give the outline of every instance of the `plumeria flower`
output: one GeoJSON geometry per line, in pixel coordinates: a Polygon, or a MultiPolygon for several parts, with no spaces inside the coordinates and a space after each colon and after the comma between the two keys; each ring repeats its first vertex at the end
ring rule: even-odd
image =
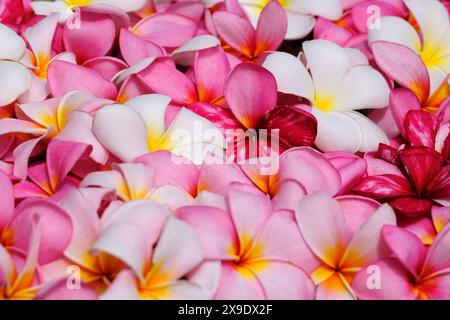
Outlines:
{"type": "Polygon", "coordinates": [[[36,199],[30,198],[25,200],[15,207],[15,193],[11,180],[0,170],[1,201],[2,205],[0,209],[0,245],[8,250],[18,250],[26,253],[30,245],[34,245],[31,238],[34,228],[39,228],[39,231],[35,239],[37,243],[37,259],[40,264],[46,264],[60,258],[62,254],[69,242],[72,232],[72,224],[68,215],[58,204],[46,199],[36,199]]]}
{"type": "MultiPolygon", "coordinates": [[[[217,268],[197,269],[203,260],[203,248],[197,235],[187,223],[173,218],[168,218],[163,226],[162,230],[155,230],[155,222],[147,219],[147,225],[143,224],[135,228],[136,236],[128,241],[131,248],[135,248],[136,255],[132,257],[125,252],[120,253],[113,247],[114,243],[110,240],[106,245],[105,250],[115,251],[117,256],[129,261],[132,271],[125,270],[120,273],[107,291],[103,294],[102,299],[178,300],[206,300],[212,298],[212,293],[206,286],[204,280],[215,282],[218,275],[217,268]],[[205,276],[204,272],[213,273],[205,276]]],[[[127,224],[122,224],[123,229],[127,224]]]]}
{"type": "Polygon", "coordinates": [[[28,169],[28,177],[30,181],[22,181],[14,185],[15,197],[21,199],[31,197],[41,197],[45,198],[50,197],[55,201],[64,197],[65,193],[72,188],[76,188],[80,182],[75,177],[69,176],[69,174],[78,161],[91,153],[89,146],[81,143],[54,139],[49,144],[47,148],[46,158],[46,162],[35,164],[28,169]]]}
{"type": "Polygon", "coordinates": [[[66,140],[83,143],[93,147],[91,156],[94,161],[105,164],[108,156],[107,152],[97,140],[91,131],[93,119],[89,113],[111,102],[110,101],[98,99],[90,95],[83,92],[71,92],[62,98],[54,98],[43,101],[24,104],[17,106],[18,118],[0,119],[0,134],[15,133],[21,133],[33,136],[21,144],[14,150],[14,174],[18,177],[24,179],[26,176],[28,164],[28,160],[37,146],[42,141],[57,138],[61,140],[66,140]]]}
{"type": "Polygon", "coordinates": [[[357,272],[382,258],[387,254],[383,252],[381,245],[381,231],[384,225],[396,225],[396,218],[392,209],[387,204],[374,210],[373,205],[354,207],[340,206],[338,202],[325,194],[320,192],[309,196],[300,201],[296,210],[297,222],[306,245],[314,254],[317,260],[312,257],[305,259],[305,267],[317,286],[316,293],[316,299],[355,299],[356,296],[351,286],[357,272]],[[362,215],[366,219],[362,219],[357,214],[362,215]],[[368,215],[368,211],[373,213],[368,215]]]}
{"type": "Polygon", "coordinates": [[[433,149],[426,147],[408,147],[398,152],[399,160],[406,174],[400,172],[396,174],[390,172],[383,174],[369,176],[363,179],[353,190],[359,194],[373,198],[382,201],[389,201],[390,204],[398,213],[409,216],[415,216],[423,214],[430,213],[434,202],[445,206],[449,206],[450,188],[448,177],[450,173],[450,165],[443,165],[442,156],[433,149]]]}
{"type": "Polygon", "coordinates": [[[314,28],[314,38],[328,40],[336,43],[342,46],[361,50],[369,59],[373,57],[367,41],[368,33],[369,29],[376,28],[379,23],[379,18],[383,16],[397,16],[403,18],[407,16],[408,11],[404,5],[402,0],[353,0],[349,1],[341,0],[344,11],[344,13],[340,19],[336,21],[331,21],[322,17],[318,17],[317,21],[314,28]]]}
{"type": "Polygon", "coordinates": [[[275,79],[272,74],[260,66],[246,63],[242,63],[235,67],[228,77],[224,89],[224,93],[228,106],[233,114],[245,129],[265,129],[269,130],[268,134],[272,134],[271,130],[279,130],[278,136],[280,140],[281,148],[286,149],[293,147],[304,146],[311,146],[316,138],[317,128],[317,121],[311,114],[299,108],[288,106],[277,106],[277,84],[275,79]],[[254,83],[259,83],[256,89],[254,83]]]}
{"type": "Polygon", "coordinates": [[[23,103],[30,102],[41,101],[47,98],[49,91],[47,80],[47,74],[49,66],[53,61],[62,61],[75,62],[75,58],[73,54],[69,52],[65,52],[55,55],[52,53],[52,44],[55,34],[57,26],[58,16],[57,14],[51,14],[26,31],[24,36],[28,43],[31,50],[26,50],[26,53],[22,59],[21,62],[30,69],[31,79],[31,85],[30,89],[19,101],[23,103]]]}
{"type": "Polygon", "coordinates": [[[404,0],[420,30],[420,35],[410,23],[398,17],[382,17],[380,20],[381,28],[370,30],[369,35],[369,42],[372,46],[375,58],[381,69],[400,84],[412,90],[424,107],[428,107],[432,110],[437,108],[442,100],[445,89],[449,85],[445,79],[450,71],[450,40],[450,24],[449,13],[438,0],[404,0]]]}
{"type": "Polygon", "coordinates": [[[170,151],[177,155],[183,156],[196,163],[202,163],[205,156],[210,152],[220,152],[224,148],[223,135],[215,126],[205,119],[184,108],[180,110],[171,124],[167,127],[165,122],[166,110],[171,98],[161,95],[153,94],[151,95],[144,95],[128,101],[123,105],[112,105],[101,108],[96,114],[93,126],[93,132],[106,149],[123,161],[130,162],[136,158],[152,151],[163,150],[170,151]]]}
{"type": "MultiPolygon", "coordinates": [[[[315,25],[316,19],[313,17],[318,16],[332,20],[336,20],[340,18],[342,14],[342,8],[339,0],[324,0],[320,1],[308,0],[294,0],[290,1],[279,1],[280,5],[285,9],[287,17],[287,32],[285,38],[287,40],[300,39],[305,37],[311,32],[315,25]]],[[[254,26],[256,26],[263,9],[270,0],[259,1],[251,0],[239,0],[240,3],[254,26]]]]}
{"type": "Polygon", "coordinates": [[[177,70],[176,66],[165,58],[157,59],[151,63],[148,67],[138,73],[151,90],[157,93],[169,96],[173,105],[185,106],[197,102],[202,102],[220,105],[224,105],[224,86],[226,78],[230,71],[230,65],[223,49],[219,46],[213,47],[198,51],[195,55],[193,66],[193,79],[189,76],[177,70]],[[164,77],[165,81],[160,80],[164,77]]]}
{"type": "Polygon", "coordinates": [[[113,166],[115,170],[107,171],[93,172],[87,175],[81,183],[81,187],[100,187],[115,190],[118,198],[125,202],[145,199],[167,205],[172,209],[182,206],[191,204],[193,200],[192,196],[178,184],[171,184],[159,185],[155,184],[155,174],[153,170],[141,163],[126,164],[124,163],[113,166]]]}
{"type": "Polygon", "coordinates": [[[377,150],[379,142],[388,143],[387,137],[384,132],[362,114],[354,110],[383,108],[387,106],[390,92],[388,85],[381,74],[367,64],[367,60],[359,51],[352,49],[344,49],[331,42],[323,40],[304,41],[303,49],[306,66],[295,57],[286,53],[276,52],[268,55],[262,65],[273,73],[277,81],[278,91],[299,96],[307,99],[311,105],[311,112],[318,120],[318,131],[315,145],[323,151],[334,151],[363,152],[377,150]]]}
{"type": "Polygon", "coordinates": [[[43,272],[55,285],[42,294],[43,300],[55,297],[77,298],[88,299],[96,298],[100,296],[105,299],[181,299],[208,298],[208,291],[195,280],[184,280],[192,270],[203,261],[203,253],[201,245],[193,230],[187,224],[170,217],[170,211],[147,200],[133,201],[119,206],[115,205],[105,211],[100,220],[97,214],[98,202],[89,201],[81,190],[73,190],[63,200],[62,205],[66,207],[74,222],[74,233],[71,242],[65,252],[65,259],[46,267],[43,272]],[[66,279],[65,266],[77,264],[81,269],[81,276],[83,284],[82,293],[72,292],[65,285],[66,279]]]}
{"type": "Polygon", "coordinates": [[[218,34],[225,44],[235,51],[237,55],[249,61],[254,61],[265,52],[275,50],[280,46],[284,39],[287,29],[287,23],[286,14],[278,1],[274,0],[267,3],[261,13],[256,27],[252,26],[248,19],[237,14],[225,11],[218,11],[213,14],[213,22],[218,34]]]}
{"type": "Polygon", "coordinates": [[[238,164],[217,165],[205,163],[202,167],[198,183],[199,192],[205,191],[226,196],[229,186],[233,183],[240,183],[257,188],[271,197],[274,207],[278,210],[294,210],[301,199],[307,195],[319,191],[326,192],[331,196],[336,196],[344,194],[361,180],[366,171],[365,161],[351,154],[334,154],[324,155],[311,148],[301,147],[290,149],[282,154],[279,159],[278,170],[270,175],[264,174],[264,165],[238,164]]]}
{"type": "Polygon", "coordinates": [[[106,291],[119,273],[128,268],[127,263],[136,253],[137,246],[142,245],[148,248],[148,244],[140,242],[131,243],[135,240],[139,241],[140,234],[136,232],[144,221],[151,221],[151,224],[146,223],[147,231],[155,238],[159,232],[161,227],[170,213],[167,209],[147,201],[134,202],[128,206],[122,208],[116,205],[105,212],[100,219],[98,213],[101,202],[108,193],[101,189],[98,197],[92,190],[80,189],[71,189],[60,203],[70,216],[73,224],[73,231],[72,236],[62,258],[47,265],[41,270],[45,281],[50,284],[46,291],[42,293],[41,299],[52,299],[52,297],[60,297],[80,299],[94,299],[106,291]],[[74,265],[79,267],[82,284],[81,290],[71,290],[66,286],[67,268],[74,265]],[[124,242],[123,234],[128,240],[124,242]],[[113,219],[111,215],[113,211],[115,215],[113,219]]]}
{"type": "Polygon", "coordinates": [[[26,67],[17,62],[25,55],[26,45],[22,38],[21,38],[12,30],[3,24],[0,23],[0,40],[2,44],[0,51],[0,86],[2,89],[0,92],[0,106],[4,106],[13,102],[29,89],[31,82],[31,77],[26,67]]]}
{"type": "Polygon", "coordinates": [[[39,269],[38,260],[40,244],[40,229],[41,223],[37,222],[36,221],[31,232],[31,237],[29,247],[25,254],[16,251],[10,252],[4,246],[0,244],[0,300],[32,300],[37,294],[41,286],[41,282],[39,276],[39,269]]]}
{"type": "Polygon", "coordinates": [[[418,237],[408,231],[392,226],[384,226],[382,233],[382,237],[392,253],[390,258],[381,259],[371,266],[379,271],[379,287],[371,291],[366,284],[371,280],[367,278],[370,273],[365,269],[361,270],[355,278],[352,287],[360,299],[372,299],[387,300],[391,299],[414,300],[428,300],[432,299],[445,300],[450,298],[448,289],[449,265],[448,245],[450,241],[450,225],[440,231],[432,245],[428,248],[424,246],[418,237]]]}
{"type": "Polygon", "coordinates": [[[221,266],[220,279],[215,297],[217,299],[312,299],[314,295],[314,285],[306,273],[299,267],[300,258],[295,254],[301,250],[300,234],[294,223],[294,217],[292,212],[282,211],[275,212],[269,199],[261,193],[241,184],[233,184],[228,190],[227,198],[228,210],[207,206],[190,206],[178,209],[175,214],[194,228],[198,235],[205,250],[205,258],[211,261],[220,261],[221,266]]]}
{"type": "Polygon", "coordinates": [[[117,0],[56,0],[52,1],[32,1],[31,6],[37,15],[48,15],[52,13],[60,13],[60,21],[63,22],[70,18],[74,13],[73,9],[88,6],[109,5],[125,11],[130,12],[138,10],[145,6],[146,0],[129,0],[125,1],[117,0]]]}

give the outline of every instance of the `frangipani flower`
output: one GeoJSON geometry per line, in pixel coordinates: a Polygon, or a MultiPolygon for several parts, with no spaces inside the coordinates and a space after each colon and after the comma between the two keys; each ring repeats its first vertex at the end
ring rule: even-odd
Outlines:
{"type": "Polygon", "coordinates": [[[51,1],[33,1],[31,5],[34,11],[38,15],[48,15],[52,13],[60,13],[60,21],[65,21],[73,15],[73,8],[89,6],[110,5],[119,9],[129,12],[135,11],[140,9],[145,6],[146,0],[128,0],[124,1],[120,0],[55,0],[51,1]]]}
{"type": "Polygon", "coordinates": [[[36,241],[37,245],[36,254],[40,264],[45,264],[60,258],[62,254],[69,242],[72,232],[72,224],[68,215],[60,206],[53,202],[45,199],[26,199],[15,208],[15,198],[13,186],[8,177],[0,170],[0,187],[2,191],[0,195],[0,200],[2,205],[0,209],[0,245],[9,250],[15,249],[26,253],[30,246],[35,245],[32,241],[36,241]],[[33,236],[38,238],[31,239],[34,227],[40,230],[33,236]]]}
{"type": "MultiPolygon", "coordinates": [[[[263,192],[271,197],[274,207],[278,210],[295,210],[298,201],[308,194],[319,191],[326,191],[331,197],[339,194],[340,190],[358,182],[365,172],[365,165],[361,166],[360,162],[365,163],[361,158],[359,162],[349,162],[353,165],[351,172],[342,171],[342,176],[332,162],[319,152],[307,147],[291,148],[280,156],[278,171],[272,175],[263,175],[261,170],[262,166],[247,164],[229,164],[219,166],[207,163],[203,164],[200,174],[198,185],[198,193],[206,191],[226,196],[230,184],[239,183],[258,188],[263,192]]],[[[334,161],[339,160],[348,160],[340,154],[340,158],[336,157],[334,161]]]]}
{"type": "Polygon", "coordinates": [[[432,299],[445,300],[450,299],[450,294],[448,288],[448,283],[450,275],[450,258],[448,251],[450,240],[450,224],[440,231],[430,248],[425,247],[418,237],[408,231],[392,226],[384,226],[382,233],[382,237],[392,253],[391,257],[380,260],[373,264],[372,268],[377,267],[379,278],[379,287],[370,290],[367,285],[371,273],[364,269],[356,275],[352,287],[360,299],[399,300],[428,300],[432,299]]]}
{"type": "MultiPolygon", "coordinates": [[[[279,136],[281,148],[286,149],[293,147],[304,146],[311,146],[316,138],[317,128],[317,121],[311,114],[305,111],[300,108],[288,106],[277,106],[277,84],[275,79],[272,74],[260,66],[246,63],[241,63],[235,67],[229,75],[224,88],[225,98],[230,110],[243,127],[247,129],[256,129],[279,130],[279,136]],[[257,88],[253,85],[258,82],[257,88]]],[[[273,132],[268,132],[269,135],[273,132]]]]}
{"type": "Polygon", "coordinates": [[[0,41],[2,45],[0,49],[0,86],[2,89],[0,92],[0,106],[5,106],[15,101],[21,95],[28,90],[31,84],[31,77],[26,67],[17,62],[20,60],[25,53],[26,45],[22,38],[21,38],[12,30],[3,24],[0,23],[0,41]]]}
{"type": "Polygon", "coordinates": [[[6,250],[4,246],[0,244],[0,300],[30,300],[35,297],[41,285],[38,269],[39,268],[38,261],[40,242],[39,238],[41,230],[40,229],[41,223],[38,221],[34,223],[32,231],[29,247],[25,254],[21,252],[11,251],[6,250]]]}
{"type": "Polygon", "coordinates": [[[223,11],[218,11],[213,14],[213,22],[218,34],[225,44],[235,51],[237,55],[249,61],[254,61],[265,52],[276,50],[282,43],[286,34],[287,26],[286,14],[278,1],[272,0],[264,7],[258,20],[258,25],[254,28],[247,18],[234,13],[223,11]]]}
{"type": "MultiPolygon", "coordinates": [[[[355,299],[356,297],[351,287],[352,283],[357,272],[386,256],[381,243],[381,231],[384,225],[396,225],[395,212],[387,205],[380,206],[374,213],[371,204],[369,208],[373,213],[368,215],[364,214],[365,220],[357,216],[359,210],[351,207],[347,210],[326,194],[319,192],[302,199],[298,205],[296,211],[297,222],[306,245],[314,254],[318,260],[314,266],[314,259],[305,260],[306,268],[317,286],[316,299],[355,299]]],[[[368,209],[364,206],[359,206],[360,214],[368,209]]]]}
{"type": "Polygon", "coordinates": [[[159,203],[167,205],[173,209],[182,206],[191,204],[193,200],[189,193],[180,186],[176,184],[155,185],[154,171],[150,168],[140,163],[126,164],[124,163],[113,166],[114,170],[108,171],[93,172],[87,175],[81,183],[81,187],[100,187],[115,190],[118,198],[124,202],[147,199],[159,203]]]}
{"type": "Polygon", "coordinates": [[[295,225],[293,213],[286,211],[275,212],[269,199],[258,191],[241,184],[233,184],[228,190],[227,197],[228,211],[219,208],[208,206],[187,206],[176,211],[176,216],[185,221],[196,231],[204,248],[206,261],[219,261],[221,265],[220,280],[215,297],[217,299],[312,299],[314,295],[314,287],[310,278],[299,266],[301,259],[297,254],[301,249],[301,240],[299,232],[295,225]]]}
{"type": "MultiPolygon", "coordinates": [[[[278,3],[285,9],[287,18],[287,32],[285,38],[287,40],[299,39],[303,38],[311,32],[315,25],[316,20],[313,16],[318,16],[332,20],[338,20],[342,15],[342,8],[339,0],[322,0],[318,1],[314,0],[293,0],[283,1],[283,0],[278,3]]],[[[240,3],[254,26],[256,26],[263,9],[270,0],[239,0],[240,3]]]]}
{"type": "MultiPolygon", "coordinates": [[[[155,222],[149,219],[132,230],[128,230],[136,233],[134,237],[128,241],[129,248],[134,248],[136,256],[132,257],[127,253],[115,249],[112,241],[105,243],[104,250],[113,253],[117,252],[116,256],[123,257],[123,261],[128,261],[132,271],[126,270],[120,273],[110,287],[103,295],[102,299],[131,299],[154,300],[204,300],[212,298],[212,292],[205,287],[202,273],[208,271],[207,280],[217,278],[217,268],[197,269],[203,260],[204,255],[202,246],[197,235],[191,227],[186,223],[171,217],[167,217],[161,231],[154,227],[161,226],[159,221],[155,222]]],[[[123,229],[127,224],[122,224],[123,229]]],[[[127,213],[133,214],[133,211],[127,213]]]]}
{"type": "Polygon", "coordinates": [[[20,199],[30,197],[52,197],[53,201],[63,198],[65,193],[72,188],[77,188],[79,181],[75,178],[68,175],[80,159],[90,154],[92,149],[87,145],[75,142],[54,139],[49,144],[47,148],[46,161],[45,163],[36,164],[30,167],[28,171],[28,177],[30,181],[22,181],[14,185],[15,197],[20,199]]]}
{"type": "Polygon", "coordinates": [[[303,49],[307,67],[301,63],[299,59],[286,53],[276,52],[268,55],[262,65],[273,73],[277,81],[278,91],[289,94],[293,94],[307,99],[311,104],[311,111],[318,121],[318,130],[315,145],[324,151],[333,151],[364,152],[376,150],[380,142],[387,143],[387,138],[384,132],[362,114],[353,110],[383,108],[387,106],[390,92],[387,83],[381,74],[367,64],[367,60],[359,51],[352,49],[344,49],[331,42],[323,40],[304,41],[303,49]]]}
{"type": "Polygon", "coordinates": [[[25,180],[28,166],[28,160],[36,147],[41,141],[55,138],[83,143],[92,146],[92,151],[91,156],[94,161],[105,164],[108,156],[107,152],[94,136],[91,129],[93,119],[89,113],[111,102],[109,101],[95,98],[90,95],[83,92],[71,92],[62,98],[53,98],[45,101],[23,104],[16,107],[18,115],[17,119],[13,118],[0,120],[0,134],[15,133],[23,133],[34,137],[24,142],[14,150],[14,175],[25,180]]]}
{"type": "Polygon", "coordinates": [[[450,204],[450,166],[443,163],[442,156],[433,149],[426,147],[409,147],[399,151],[398,155],[401,165],[404,167],[406,175],[401,172],[398,174],[390,173],[369,176],[363,179],[353,190],[359,194],[373,198],[382,201],[389,201],[390,205],[399,213],[409,216],[415,216],[423,214],[430,213],[434,202],[447,206],[450,204]]]}
{"type": "Polygon", "coordinates": [[[30,102],[41,101],[47,98],[49,91],[47,80],[47,73],[50,64],[55,61],[62,61],[75,62],[75,58],[73,54],[69,52],[64,52],[57,55],[53,55],[52,50],[52,43],[56,30],[58,19],[58,14],[51,14],[26,31],[25,36],[31,50],[27,50],[21,62],[31,70],[31,89],[20,99],[22,103],[30,102]]]}
{"type": "Polygon", "coordinates": [[[184,108],[180,110],[170,125],[166,126],[165,120],[167,107],[170,101],[170,97],[154,94],[141,96],[128,101],[123,105],[112,105],[101,108],[96,114],[93,126],[93,131],[101,143],[113,154],[123,161],[130,162],[138,157],[153,151],[162,150],[170,151],[177,155],[184,156],[196,163],[201,163],[208,152],[220,152],[224,148],[223,135],[215,126],[205,119],[184,108]]]}
{"type": "Polygon", "coordinates": [[[445,98],[446,89],[449,85],[446,79],[450,69],[450,23],[449,14],[445,7],[437,0],[405,0],[404,2],[411,12],[413,18],[420,30],[416,31],[415,26],[398,17],[382,17],[380,21],[381,27],[369,31],[369,42],[372,46],[374,56],[381,69],[400,84],[413,91],[423,106],[435,110],[445,98]]]}

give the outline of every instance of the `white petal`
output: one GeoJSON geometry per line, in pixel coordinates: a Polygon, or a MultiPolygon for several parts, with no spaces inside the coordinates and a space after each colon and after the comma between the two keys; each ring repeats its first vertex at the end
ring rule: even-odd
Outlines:
{"type": "Polygon", "coordinates": [[[185,206],[192,205],[194,201],[190,194],[185,191],[178,186],[170,185],[165,185],[156,188],[152,191],[148,198],[153,201],[168,206],[170,209],[175,210],[178,208],[185,206]]]}
{"type": "Polygon", "coordinates": [[[64,1],[55,1],[51,2],[45,1],[32,1],[30,5],[36,15],[48,16],[53,13],[59,13],[59,23],[63,23],[73,15],[74,13],[66,4],[64,1]]]}
{"type": "Polygon", "coordinates": [[[101,4],[109,4],[114,6],[125,11],[130,12],[136,11],[144,7],[147,1],[148,0],[125,0],[127,1],[121,0],[94,0],[91,2],[101,4]]]}
{"type": "Polygon", "coordinates": [[[0,106],[7,105],[15,101],[18,97],[29,89],[31,84],[31,77],[29,72],[27,68],[20,64],[15,62],[9,61],[0,61],[0,106]]]}
{"type": "Polygon", "coordinates": [[[120,105],[110,105],[101,109],[96,113],[93,125],[93,130],[97,138],[104,147],[123,161],[130,162],[137,157],[147,153],[147,129],[142,119],[139,114],[130,108],[120,105]]]}
{"type": "Polygon", "coordinates": [[[23,39],[14,32],[14,31],[3,24],[0,23],[0,43],[2,44],[0,47],[0,60],[13,60],[17,61],[21,59],[25,52],[26,45],[23,39]]]}
{"type": "Polygon", "coordinates": [[[287,40],[291,40],[302,39],[312,31],[315,25],[316,19],[312,16],[290,11],[286,11],[288,26],[287,32],[285,38],[287,40]]]}
{"type": "Polygon", "coordinates": [[[425,50],[433,50],[435,46],[439,43],[441,38],[448,28],[449,24],[449,13],[442,3],[436,0],[404,0],[405,5],[408,7],[416,20],[420,28],[423,39],[425,50]]]}
{"type": "Polygon", "coordinates": [[[58,14],[51,14],[26,31],[25,36],[32,50],[37,61],[37,65],[41,67],[50,62],[51,58],[52,47],[52,43],[58,21],[58,14]]]}
{"type": "Polygon", "coordinates": [[[371,67],[367,66],[356,66],[350,70],[340,86],[334,98],[334,104],[335,110],[340,111],[363,109],[367,109],[382,108],[387,106],[389,102],[390,89],[384,77],[377,71],[371,67]]]}
{"type": "Polygon", "coordinates": [[[171,57],[178,63],[176,64],[181,64],[187,66],[191,65],[196,52],[200,50],[209,48],[214,47],[220,44],[220,40],[212,35],[200,35],[189,40],[181,46],[172,52],[171,57]]]}
{"type": "Polygon", "coordinates": [[[368,37],[369,45],[377,41],[387,41],[392,42],[406,46],[418,53],[421,49],[421,44],[420,39],[415,29],[408,22],[403,19],[399,17],[393,17],[389,16],[380,18],[380,28],[369,30],[368,37]]]}
{"type": "Polygon", "coordinates": [[[135,98],[126,102],[125,105],[126,105],[138,113],[139,113],[145,124],[147,128],[149,143],[152,144],[156,144],[158,140],[160,140],[164,134],[165,130],[165,116],[167,107],[169,104],[171,99],[167,96],[156,94],[147,94],[135,98]]]}
{"type": "Polygon", "coordinates": [[[343,48],[332,42],[323,40],[304,41],[303,48],[307,60],[307,64],[311,72],[315,88],[316,97],[323,99],[333,96],[349,69],[350,65],[350,58],[343,48]]]}
{"type": "Polygon", "coordinates": [[[362,133],[362,142],[360,147],[358,151],[363,152],[369,152],[378,150],[379,143],[389,144],[389,140],[384,131],[380,128],[373,122],[359,112],[352,111],[344,113],[354,119],[359,126],[362,133]]]}
{"type": "Polygon", "coordinates": [[[363,139],[361,130],[359,126],[352,117],[349,116],[344,113],[332,112],[323,112],[316,108],[312,108],[312,112],[317,119],[318,123],[318,131],[315,143],[319,149],[325,152],[332,151],[346,151],[354,153],[360,149],[363,139]]]}
{"type": "Polygon", "coordinates": [[[278,91],[284,93],[291,94],[306,98],[310,101],[312,101],[314,97],[314,86],[310,75],[304,66],[298,58],[290,54],[282,52],[274,52],[267,56],[262,65],[274,75],[277,82],[278,91]]]}
{"type": "Polygon", "coordinates": [[[193,229],[185,222],[170,217],[163,230],[160,238],[154,252],[153,261],[154,265],[159,266],[159,272],[167,274],[171,278],[166,280],[177,280],[191,271],[203,260],[203,248],[197,235],[193,229]]]}
{"type": "Polygon", "coordinates": [[[440,68],[435,67],[431,67],[426,69],[428,69],[428,70],[430,81],[430,96],[436,91],[446,78],[449,72],[444,71],[440,68]]]}
{"type": "Polygon", "coordinates": [[[292,0],[287,2],[286,7],[285,5],[286,10],[291,11],[299,12],[305,14],[309,14],[314,16],[318,16],[326,18],[330,20],[336,20],[340,18],[343,14],[343,10],[341,5],[340,0],[319,0],[321,1],[313,0],[292,0]]]}

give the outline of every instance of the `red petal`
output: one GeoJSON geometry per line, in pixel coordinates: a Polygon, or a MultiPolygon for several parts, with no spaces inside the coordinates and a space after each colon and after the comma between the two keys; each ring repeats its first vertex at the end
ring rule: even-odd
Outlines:
{"type": "Polygon", "coordinates": [[[409,181],[402,177],[397,175],[391,174],[387,174],[385,175],[371,176],[363,179],[353,190],[356,193],[378,200],[387,200],[399,197],[403,197],[414,196],[414,194],[411,190],[410,186],[409,181]]]}
{"type": "Polygon", "coordinates": [[[415,110],[412,110],[408,112],[404,122],[404,126],[406,134],[407,139],[412,146],[426,146],[434,149],[435,141],[435,137],[434,122],[431,114],[427,112],[415,110]]]}
{"type": "Polygon", "coordinates": [[[427,192],[431,198],[432,197],[436,199],[443,197],[449,197],[450,195],[450,165],[447,165],[437,174],[428,186],[427,191],[427,192]]]}
{"type": "Polygon", "coordinates": [[[313,146],[317,133],[317,121],[313,115],[301,109],[291,106],[280,106],[274,108],[268,112],[266,114],[259,124],[259,128],[276,129],[280,129],[280,139],[291,147],[302,146],[313,146]]]}
{"type": "Polygon", "coordinates": [[[425,147],[415,147],[401,150],[399,153],[400,159],[409,175],[418,193],[423,195],[427,189],[428,185],[435,176],[437,175],[441,168],[441,155],[433,149],[425,147]]]}
{"type": "Polygon", "coordinates": [[[380,144],[378,150],[378,154],[380,158],[390,163],[395,165],[399,165],[400,161],[398,157],[398,150],[395,148],[385,144],[381,143],[380,144]]]}
{"type": "Polygon", "coordinates": [[[188,109],[212,122],[215,126],[222,130],[223,132],[228,129],[235,129],[242,128],[242,126],[239,122],[228,109],[222,108],[210,103],[198,102],[199,103],[194,103],[187,106],[187,110],[188,109]]]}
{"type": "Polygon", "coordinates": [[[425,214],[431,212],[432,204],[431,200],[425,199],[420,199],[414,198],[407,197],[403,198],[399,198],[389,203],[397,213],[407,216],[417,216],[425,214]]]}

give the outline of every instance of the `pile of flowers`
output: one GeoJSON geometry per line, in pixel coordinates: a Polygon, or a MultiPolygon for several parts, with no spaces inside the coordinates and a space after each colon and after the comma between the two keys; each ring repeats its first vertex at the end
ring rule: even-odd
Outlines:
{"type": "Polygon", "coordinates": [[[450,2],[435,0],[223,0],[58,0],[54,1],[0,0],[0,299],[450,299],[450,2]]]}

